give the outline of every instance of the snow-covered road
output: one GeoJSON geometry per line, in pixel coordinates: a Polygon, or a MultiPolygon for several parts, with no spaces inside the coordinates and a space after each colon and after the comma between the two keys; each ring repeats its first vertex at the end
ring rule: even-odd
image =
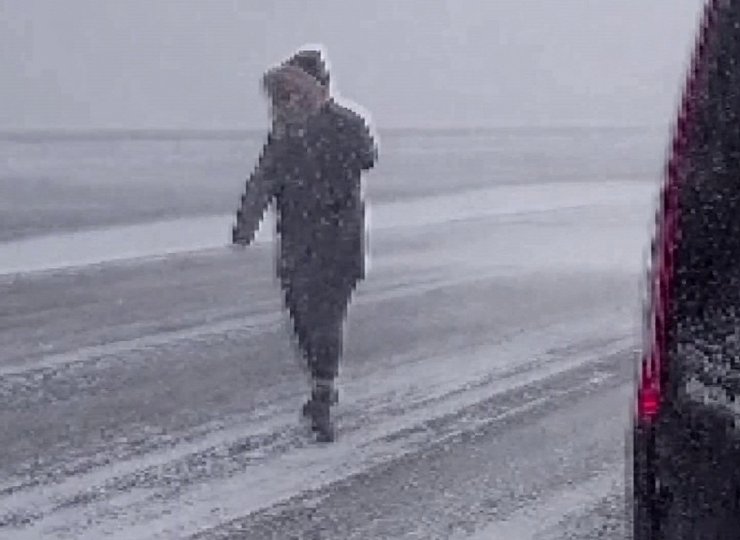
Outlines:
{"type": "Polygon", "coordinates": [[[201,250],[164,256],[155,224],[138,232],[137,255],[156,258],[114,261],[101,237],[77,244],[82,256],[42,257],[26,246],[0,247],[0,375],[0,538],[138,539],[159,538],[464,538],[487,539],[624,538],[624,449],[639,316],[639,275],[648,228],[652,186],[616,183],[510,187],[373,208],[372,266],[350,309],[347,350],[340,381],[339,441],[331,446],[312,445],[297,416],[308,386],[291,344],[272,271],[272,247],[268,241],[242,250],[197,243],[175,251],[201,250]],[[24,267],[10,252],[35,254],[24,267]],[[63,271],[8,274],[58,267],[63,271]]]}

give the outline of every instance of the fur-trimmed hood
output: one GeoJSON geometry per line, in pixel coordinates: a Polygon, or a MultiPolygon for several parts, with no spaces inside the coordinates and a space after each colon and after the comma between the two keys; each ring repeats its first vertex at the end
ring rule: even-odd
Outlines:
{"type": "Polygon", "coordinates": [[[269,70],[263,76],[263,86],[269,97],[274,98],[278,92],[283,92],[298,93],[303,99],[308,100],[320,99],[324,91],[320,83],[313,77],[303,70],[293,65],[282,64],[269,70]]]}

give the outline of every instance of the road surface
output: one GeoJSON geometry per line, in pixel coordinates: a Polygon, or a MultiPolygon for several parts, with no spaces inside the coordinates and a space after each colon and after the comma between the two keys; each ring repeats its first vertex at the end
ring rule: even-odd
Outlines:
{"type": "Polygon", "coordinates": [[[615,183],[574,188],[558,184],[513,196],[498,205],[462,205],[460,215],[446,211],[453,202],[374,210],[370,278],[358,288],[348,317],[346,358],[340,375],[339,440],[330,446],[313,443],[297,415],[309,387],[290,338],[273,273],[273,247],[268,241],[243,249],[216,247],[189,253],[0,276],[0,539],[290,538],[625,539],[625,447],[639,318],[639,276],[649,220],[650,186],[615,183]]]}

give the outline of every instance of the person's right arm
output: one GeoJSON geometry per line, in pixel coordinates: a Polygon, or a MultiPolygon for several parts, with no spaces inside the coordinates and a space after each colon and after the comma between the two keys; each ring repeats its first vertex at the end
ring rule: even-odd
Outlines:
{"type": "Polygon", "coordinates": [[[241,198],[241,204],[236,216],[236,224],[232,230],[232,244],[248,245],[253,241],[268,205],[275,194],[277,179],[277,167],[276,144],[272,137],[268,136],[268,140],[264,147],[254,171],[247,182],[245,192],[241,198]]]}

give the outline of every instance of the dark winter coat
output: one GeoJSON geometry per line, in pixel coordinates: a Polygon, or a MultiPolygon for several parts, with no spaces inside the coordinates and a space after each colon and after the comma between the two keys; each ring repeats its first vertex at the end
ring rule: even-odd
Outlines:
{"type": "Polygon", "coordinates": [[[248,183],[234,230],[234,242],[245,244],[251,242],[268,205],[274,201],[277,217],[277,231],[279,238],[278,275],[284,288],[293,289],[297,287],[311,296],[331,294],[346,301],[357,282],[364,277],[364,205],[361,195],[361,172],[372,167],[376,159],[376,147],[363,118],[330,99],[309,120],[301,131],[277,139],[270,135],[263,151],[257,169],[248,183]]]}

